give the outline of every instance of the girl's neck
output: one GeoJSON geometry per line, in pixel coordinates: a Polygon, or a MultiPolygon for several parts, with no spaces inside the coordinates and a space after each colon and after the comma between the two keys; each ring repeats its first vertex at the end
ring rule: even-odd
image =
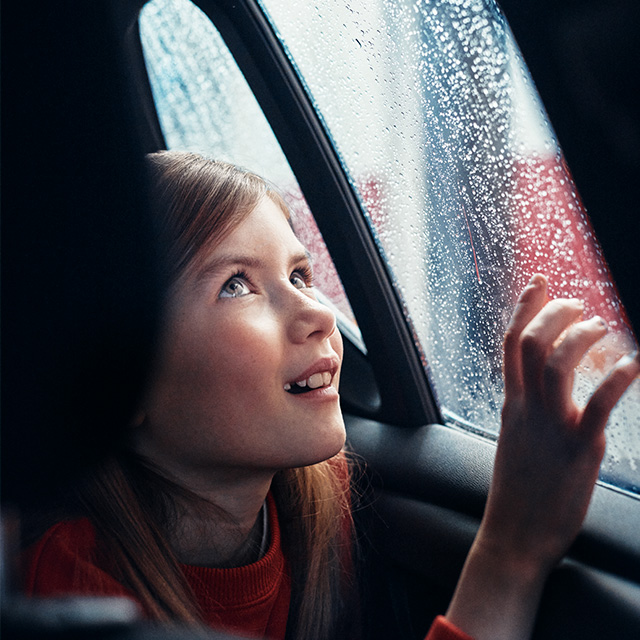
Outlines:
{"type": "Polygon", "coordinates": [[[271,483],[270,478],[263,482],[248,482],[222,483],[214,487],[208,487],[206,491],[201,487],[189,487],[194,493],[194,500],[178,500],[177,519],[176,525],[169,534],[169,540],[180,563],[200,566],[226,568],[245,565],[257,560],[263,537],[263,508],[271,483]]]}
{"type": "Polygon", "coordinates": [[[155,465],[161,473],[188,491],[185,495],[174,495],[176,522],[169,524],[168,539],[179,561],[184,564],[214,567],[240,566],[256,560],[262,537],[262,519],[260,515],[275,472],[264,470],[251,470],[211,468],[205,469],[182,465],[174,459],[167,460],[156,451],[138,447],[138,451],[155,465]]]}
{"type": "Polygon", "coordinates": [[[252,525],[247,531],[246,527],[241,527],[224,512],[217,517],[202,518],[199,516],[182,518],[175,531],[170,534],[170,540],[179,561],[184,564],[207,567],[225,568],[243,566],[259,560],[263,538],[267,533],[264,527],[264,518],[262,508],[258,513],[252,525]]]}

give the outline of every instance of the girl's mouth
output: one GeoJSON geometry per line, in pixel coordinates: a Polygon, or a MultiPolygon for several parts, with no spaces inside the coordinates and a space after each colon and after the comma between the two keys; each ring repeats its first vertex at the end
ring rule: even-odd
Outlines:
{"type": "Polygon", "coordinates": [[[332,376],[331,372],[327,371],[312,374],[308,378],[284,384],[284,390],[294,395],[306,393],[322,387],[328,386],[331,384],[332,376]]]}

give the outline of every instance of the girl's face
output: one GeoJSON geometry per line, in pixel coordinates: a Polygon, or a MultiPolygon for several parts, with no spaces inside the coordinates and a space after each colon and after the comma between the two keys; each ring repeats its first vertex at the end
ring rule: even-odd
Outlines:
{"type": "Polygon", "coordinates": [[[203,472],[213,479],[218,474],[282,469],[316,463],[338,453],[346,435],[339,405],[338,384],[343,345],[331,311],[317,302],[311,284],[309,259],[279,207],[266,196],[249,216],[209,254],[203,266],[195,273],[186,274],[177,282],[171,295],[161,347],[150,388],[143,405],[145,420],[137,429],[136,448],[181,479],[198,478],[203,472]]]}

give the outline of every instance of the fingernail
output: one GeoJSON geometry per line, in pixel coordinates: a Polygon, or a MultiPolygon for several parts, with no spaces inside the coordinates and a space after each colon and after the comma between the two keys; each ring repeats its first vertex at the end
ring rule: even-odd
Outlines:
{"type": "Polygon", "coordinates": [[[597,322],[600,326],[603,329],[608,331],[608,327],[609,328],[607,323],[602,317],[598,316],[594,316],[591,321],[597,322]]]}
{"type": "Polygon", "coordinates": [[[630,363],[634,361],[640,366],[640,360],[639,356],[638,351],[634,351],[625,355],[619,359],[617,364],[620,365],[625,366],[630,363]]]}
{"type": "Polygon", "coordinates": [[[544,281],[545,279],[543,275],[539,273],[535,273],[531,278],[528,284],[528,286],[537,286],[541,285],[544,281]]]}
{"type": "Polygon", "coordinates": [[[581,300],[577,298],[571,298],[567,301],[570,303],[581,310],[584,310],[584,302],[581,300]]]}

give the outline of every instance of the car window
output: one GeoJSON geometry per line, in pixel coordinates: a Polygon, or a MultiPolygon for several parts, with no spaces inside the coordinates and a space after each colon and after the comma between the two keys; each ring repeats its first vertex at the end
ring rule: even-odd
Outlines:
{"type": "MultiPolygon", "coordinates": [[[[501,377],[501,340],[517,295],[532,274],[539,271],[549,275],[551,295],[584,298],[586,315],[599,314],[610,324],[610,334],[587,355],[577,373],[574,394],[582,403],[618,356],[635,343],[607,266],[543,108],[505,20],[491,0],[353,0],[347,3],[330,0],[261,0],[261,4],[310,97],[350,179],[404,307],[443,415],[449,425],[495,439],[499,428],[503,389],[501,377]]],[[[308,210],[279,147],[235,64],[210,22],[186,0],[154,0],[144,8],[140,21],[144,48],[162,126],[169,146],[200,150],[253,168],[286,189],[294,209],[308,210]]],[[[608,429],[608,447],[600,478],[626,490],[640,493],[640,382],[636,382],[612,415],[608,429]]],[[[333,274],[320,284],[340,307],[343,294],[333,274]]],[[[319,236],[311,222],[312,235],[312,247],[319,236]]]]}
{"type": "MultiPolygon", "coordinates": [[[[501,340],[517,295],[535,271],[549,275],[551,295],[582,298],[586,304],[585,315],[600,314],[610,325],[609,335],[587,355],[579,369],[573,394],[583,403],[609,366],[635,343],[609,272],[555,138],[510,31],[494,2],[487,0],[457,0],[430,2],[419,0],[353,0],[348,3],[331,1],[261,0],[270,19],[319,112],[360,197],[369,222],[405,305],[443,412],[450,424],[491,436],[499,430],[503,388],[501,377],[501,340]]],[[[600,477],[637,493],[640,483],[640,383],[636,382],[610,420],[607,454],[600,477]]]]}
{"type": "Polygon", "coordinates": [[[364,352],[365,347],[340,280],[319,230],[285,157],[270,127],[236,63],[215,27],[201,10],[188,0],[155,0],[144,6],[139,19],[141,41],[157,111],[168,148],[195,151],[216,159],[225,160],[254,171],[270,181],[283,195],[291,211],[293,225],[299,238],[311,254],[314,268],[314,283],[319,297],[336,312],[341,330],[364,352]]]}

